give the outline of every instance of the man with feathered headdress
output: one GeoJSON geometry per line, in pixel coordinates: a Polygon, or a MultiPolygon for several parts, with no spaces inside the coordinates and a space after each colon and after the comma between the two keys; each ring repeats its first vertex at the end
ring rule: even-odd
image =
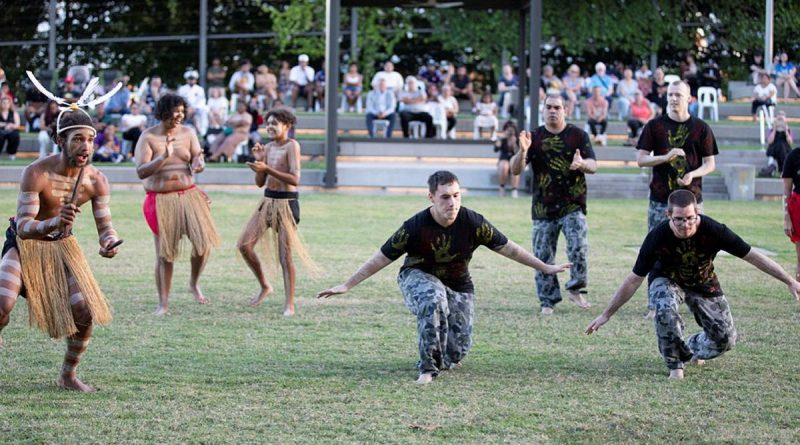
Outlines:
{"type": "Polygon", "coordinates": [[[81,107],[92,106],[104,101],[122,85],[101,98],[90,100],[98,79],[92,79],[83,95],[73,104],[50,93],[28,72],[33,83],[44,95],[58,103],[61,111],[53,125],[53,139],[62,152],[36,161],[23,170],[16,217],[10,219],[0,263],[0,330],[8,324],[10,314],[20,294],[27,298],[31,325],[36,325],[53,338],[67,337],[67,350],[57,383],[61,388],[90,392],[95,390],[76,378],[76,368],[88,345],[94,323],[108,324],[112,317],[105,297],[95,281],[88,264],[71,230],[82,205],[91,201],[100,244],[99,255],[108,258],[115,257],[120,241],[113,227],[109,208],[110,188],[106,176],[90,164],[96,132],[89,116],[81,107]]]}

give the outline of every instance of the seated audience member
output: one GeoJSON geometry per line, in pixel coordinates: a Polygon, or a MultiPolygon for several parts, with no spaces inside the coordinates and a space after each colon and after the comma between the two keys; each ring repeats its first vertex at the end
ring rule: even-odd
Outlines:
{"type": "Polygon", "coordinates": [[[762,72],[759,77],[759,82],[754,86],[752,97],[751,112],[753,121],[756,122],[758,109],[763,106],[767,108],[776,106],[777,90],[775,85],[771,83],[771,80],[769,76],[766,72],[762,72]]]}
{"type": "Polygon", "coordinates": [[[240,82],[245,79],[243,84],[245,87],[248,95],[253,92],[255,85],[255,76],[251,73],[252,65],[248,59],[241,59],[238,70],[232,74],[230,81],[229,79],[228,88],[232,93],[240,87],[240,82]]]}
{"type": "Polygon", "coordinates": [[[128,157],[133,155],[133,151],[142,133],[146,128],[147,122],[147,117],[140,112],[141,108],[140,104],[133,102],[130,107],[130,113],[125,114],[121,117],[119,130],[122,132],[123,140],[131,142],[131,151],[123,150],[123,156],[128,157]]]}
{"type": "Polygon", "coordinates": [[[405,138],[409,138],[409,123],[415,121],[424,122],[426,131],[425,138],[433,138],[435,135],[435,129],[433,125],[432,117],[426,105],[427,97],[425,91],[417,87],[417,79],[412,76],[407,76],[405,86],[399,94],[399,100],[401,104],[400,112],[399,112],[403,134],[405,138]]]}
{"type": "Polygon", "coordinates": [[[667,98],[667,90],[668,86],[665,80],[665,73],[661,68],[657,68],[655,72],[654,78],[652,83],[651,92],[647,97],[648,100],[656,106],[657,115],[661,115],[666,114],[667,98]]]}
{"type": "MultiPolygon", "coordinates": [[[[753,53],[751,62],[749,67],[751,74],[749,81],[754,85],[759,84],[760,80],[760,75],[762,72],[766,72],[766,68],[764,65],[763,54],[759,52],[753,53]]],[[[768,76],[770,74],[767,72],[768,76]]]]}
{"type": "Polygon", "coordinates": [[[118,163],[124,160],[124,156],[121,152],[121,146],[120,141],[116,136],[116,128],[113,124],[109,124],[104,129],[102,133],[98,133],[94,141],[95,151],[91,161],[96,162],[109,162],[118,163]]]}
{"type": "Polygon", "coordinates": [[[39,152],[39,157],[40,159],[47,156],[51,151],[53,154],[58,153],[58,145],[53,142],[52,137],[53,128],[52,130],[51,125],[55,121],[60,111],[57,101],[50,100],[47,104],[40,118],[40,129],[38,134],[39,152]]]}
{"type": "Polygon", "coordinates": [[[773,69],[776,77],[776,84],[778,88],[783,87],[783,97],[786,98],[790,97],[790,91],[794,91],[796,96],[800,98],[800,92],[797,87],[795,75],[797,70],[794,64],[788,60],[788,54],[785,52],[781,52],[779,56],[779,63],[774,65],[773,69]]]}
{"type": "Polygon", "coordinates": [[[518,198],[518,191],[521,175],[512,175],[510,167],[510,161],[513,156],[519,149],[518,136],[519,132],[513,121],[506,121],[503,126],[502,130],[499,134],[494,146],[494,151],[499,153],[499,157],[497,166],[499,187],[498,193],[500,197],[505,195],[506,185],[510,178],[512,189],[511,197],[518,198]]]}
{"type": "Polygon", "coordinates": [[[253,119],[252,115],[248,112],[248,103],[241,101],[236,104],[236,112],[229,117],[225,124],[225,129],[222,135],[219,135],[211,144],[209,148],[210,154],[209,161],[218,163],[223,155],[228,159],[232,157],[238,145],[243,142],[249,140],[251,126],[253,119]]]}
{"type": "Polygon", "coordinates": [[[46,110],[49,99],[30,82],[26,80],[24,81],[25,89],[25,120],[27,124],[27,132],[38,132],[43,129],[43,123],[41,120],[46,110]]]}
{"type": "Polygon", "coordinates": [[[595,64],[595,74],[590,77],[589,84],[589,90],[593,96],[593,90],[595,87],[599,87],[601,96],[605,97],[610,108],[615,92],[614,87],[614,82],[612,78],[606,74],[606,66],[602,61],[595,64]]]}
{"type": "MultiPolygon", "coordinates": [[[[130,92],[124,85],[106,102],[106,113],[113,115],[120,116],[129,112],[130,92]]],[[[111,85],[115,85],[119,82],[125,83],[125,78],[115,78],[111,85]]]]}
{"type": "Polygon", "coordinates": [[[199,77],[199,73],[195,70],[189,70],[184,73],[184,77],[187,83],[178,88],[177,93],[180,96],[186,101],[185,119],[185,123],[193,126],[200,137],[204,137],[208,128],[208,114],[205,91],[201,86],[197,84],[199,77]]]}
{"type": "Polygon", "coordinates": [[[395,112],[397,105],[396,99],[394,93],[389,90],[387,86],[387,80],[384,78],[379,79],[377,88],[372,90],[367,96],[366,117],[366,125],[370,138],[375,137],[373,130],[373,123],[375,119],[388,120],[388,126],[386,132],[386,137],[391,137],[392,132],[395,121],[395,112]]]}
{"type": "Polygon", "coordinates": [[[608,110],[609,106],[608,101],[602,96],[602,88],[599,86],[594,86],[592,92],[592,96],[586,102],[588,122],[594,142],[596,142],[605,147],[607,140],[606,130],[608,121],[608,110]]]}
{"type": "MultiPolygon", "coordinates": [[[[278,75],[278,88],[279,98],[278,98],[282,103],[285,99],[290,97],[292,89],[292,84],[290,78],[291,71],[291,67],[288,61],[282,60],[278,75]]],[[[273,104],[273,108],[278,105],[273,104]]]]}
{"type": "Polygon", "coordinates": [[[619,97],[618,101],[619,113],[622,120],[624,120],[628,118],[630,111],[630,104],[633,102],[635,93],[640,91],[638,82],[633,79],[633,73],[631,69],[625,68],[623,72],[623,78],[617,83],[617,90],[619,97]]]}
{"type": "Polygon", "coordinates": [[[263,97],[263,103],[258,105],[260,109],[268,109],[272,107],[272,102],[278,98],[278,80],[274,73],[272,73],[267,65],[262,64],[257,69],[255,77],[255,90],[256,94],[263,97]]]}
{"type": "Polygon", "coordinates": [[[324,109],[325,105],[325,97],[326,75],[324,68],[324,60],[323,65],[316,73],[314,77],[314,93],[316,100],[319,105],[319,109],[324,109]]]}
{"type": "Polygon", "coordinates": [[[442,81],[437,65],[435,60],[429,59],[426,66],[422,67],[417,75],[417,78],[425,83],[426,87],[432,85],[436,86],[437,88],[441,85],[442,81]]]}
{"type": "Polygon", "coordinates": [[[302,96],[306,98],[307,103],[306,107],[306,111],[313,111],[314,101],[314,89],[315,71],[312,67],[308,66],[309,58],[306,54],[301,54],[298,58],[298,64],[291,69],[290,74],[290,80],[292,84],[292,95],[291,93],[292,108],[296,108],[298,97],[302,96]]]}
{"type": "Polygon", "coordinates": [[[261,142],[261,135],[258,131],[259,127],[263,126],[265,122],[263,117],[260,112],[258,106],[258,101],[256,97],[251,98],[248,106],[247,111],[251,116],[252,119],[250,127],[250,141],[253,145],[261,142]]]}
{"type": "Polygon", "coordinates": [[[714,59],[709,59],[707,66],[703,70],[700,76],[699,82],[700,86],[704,86],[713,88],[719,90],[721,87],[722,78],[721,77],[721,72],[717,64],[714,59]]]}
{"type": "Polygon", "coordinates": [[[394,65],[390,60],[384,63],[384,69],[376,73],[373,77],[370,84],[373,89],[376,89],[379,81],[382,77],[386,79],[386,87],[398,97],[400,92],[404,89],[404,81],[402,75],[394,70],[394,65]]]}
{"type": "MultiPolygon", "coordinates": [[[[547,64],[542,68],[542,72],[540,80],[541,88],[546,91],[551,88],[551,84],[554,80],[558,80],[554,74],[554,70],[552,65],[547,64]]],[[[555,93],[560,95],[561,91],[557,91],[559,92],[555,93]]]]}
{"type": "Polygon", "coordinates": [[[637,90],[633,95],[633,100],[629,106],[630,114],[627,122],[629,129],[628,139],[624,145],[629,146],[635,146],[639,134],[639,130],[651,119],[653,118],[653,110],[650,103],[643,96],[642,92],[637,90]]]}
{"type": "Polygon", "coordinates": [[[683,60],[680,64],[681,79],[689,85],[692,95],[696,97],[696,92],[699,86],[700,75],[699,70],[694,58],[691,54],[687,54],[684,61],[683,60]]]}
{"type": "Polygon", "coordinates": [[[766,177],[770,177],[777,173],[779,177],[783,171],[786,158],[792,149],[793,141],[793,134],[787,123],[785,112],[781,110],[776,113],[773,127],[770,131],[767,138],[768,147],[766,153],[768,160],[768,165],[759,172],[759,176],[766,177]]]}
{"type": "Polygon", "coordinates": [[[475,118],[474,123],[474,131],[473,138],[476,140],[480,138],[480,130],[483,128],[491,128],[491,133],[490,138],[492,141],[496,140],[496,134],[498,129],[499,123],[497,116],[497,105],[493,102],[491,94],[487,91],[481,96],[481,100],[477,105],[478,114],[475,118]]]}
{"type": "Polygon", "coordinates": [[[209,90],[212,88],[223,88],[224,91],[225,84],[224,82],[227,75],[227,66],[221,66],[221,60],[217,57],[212,58],[212,64],[207,69],[207,79],[206,86],[209,90]]]}
{"type": "Polygon", "coordinates": [[[456,116],[459,110],[458,102],[452,94],[452,88],[448,85],[444,85],[442,88],[442,94],[438,97],[438,101],[442,106],[444,110],[447,121],[447,128],[446,133],[449,134],[455,127],[457,121],[456,116]]]}
{"type": "Polygon", "coordinates": [[[216,87],[212,88],[209,88],[209,97],[206,104],[209,115],[209,134],[214,130],[221,129],[226,120],[227,120],[230,104],[224,93],[224,89],[220,87],[216,87]]]}
{"type": "Polygon", "coordinates": [[[21,120],[19,114],[13,106],[12,99],[5,94],[0,97],[0,154],[5,148],[10,160],[14,160],[20,143],[20,137],[19,133],[21,120]]]}
{"type": "Polygon", "coordinates": [[[650,94],[652,86],[652,82],[653,74],[649,67],[647,63],[642,63],[639,69],[634,73],[634,77],[638,83],[640,91],[642,91],[645,98],[650,94]]]}
{"type": "Polygon", "coordinates": [[[500,80],[498,82],[497,90],[500,94],[498,102],[498,106],[501,111],[501,117],[508,117],[513,100],[511,94],[513,91],[517,91],[519,87],[519,79],[513,72],[511,65],[505,64],[502,68],[502,72],[500,80]]]}
{"type": "Polygon", "coordinates": [[[469,100],[472,108],[472,113],[476,112],[476,99],[473,90],[473,83],[467,72],[467,68],[463,65],[458,65],[456,72],[451,78],[450,84],[452,89],[453,94],[456,99],[462,99],[469,100]]]}
{"type": "Polygon", "coordinates": [[[105,103],[99,103],[95,108],[94,113],[92,113],[92,124],[96,130],[98,134],[103,132],[106,127],[106,125],[111,124],[112,120],[110,116],[106,113],[105,108],[105,103]]]}
{"type": "Polygon", "coordinates": [[[162,96],[166,92],[166,88],[162,84],[162,79],[157,75],[150,76],[149,84],[146,91],[143,95],[142,112],[149,118],[149,125],[152,125],[155,119],[154,117],[154,113],[156,109],[156,105],[162,96]]]}
{"type": "Polygon", "coordinates": [[[573,64],[568,69],[562,80],[563,88],[561,94],[564,99],[566,104],[565,111],[566,116],[572,116],[576,106],[579,106],[579,100],[583,86],[584,80],[580,75],[580,69],[577,65],[573,64]]]}
{"type": "Polygon", "coordinates": [[[439,75],[441,79],[440,88],[444,85],[450,85],[452,77],[455,73],[455,69],[453,65],[446,61],[442,61],[440,64],[439,75]]]}
{"type": "Polygon", "coordinates": [[[63,82],[58,90],[57,96],[63,98],[69,102],[75,102],[79,98],[82,93],[78,85],[76,85],[74,76],[67,75],[63,82]]]}
{"type": "Polygon", "coordinates": [[[347,110],[342,110],[351,112],[356,111],[360,112],[360,103],[363,86],[363,76],[358,71],[358,65],[352,62],[349,66],[348,71],[343,77],[343,92],[347,105],[347,110]]]}

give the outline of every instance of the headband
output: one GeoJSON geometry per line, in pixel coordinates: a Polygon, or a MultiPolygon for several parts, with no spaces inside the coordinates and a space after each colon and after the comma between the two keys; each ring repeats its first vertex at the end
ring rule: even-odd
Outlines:
{"type": "Polygon", "coordinates": [[[60,112],[56,121],[56,134],[60,134],[64,131],[75,128],[82,128],[91,129],[96,135],[96,129],[92,126],[80,124],[65,127],[61,127],[60,121],[65,112],[74,112],[79,111],[92,118],[83,108],[93,107],[108,100],[111,97],[123,86],[122,82],[118,82],[116,86],[110,91],[101,97],[90,100],[99,82],[98,78],[92,78],[87,85],[83,93],[75,103],[70,103],[65,99],[56,96],[45,88],[35,77],[31,71],[25,71],[28,77],[36,88],[44,95],[58,104],[60,112]]]}

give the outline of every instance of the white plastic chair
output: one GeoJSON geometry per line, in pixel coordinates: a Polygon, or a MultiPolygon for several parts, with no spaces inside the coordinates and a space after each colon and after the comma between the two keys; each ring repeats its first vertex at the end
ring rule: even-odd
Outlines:
{"type": "Polygon", "coordinates": [[[763,105],[758,108],[757,115],[758,113],[759,126],[760,142],[762,146],[765,146],[768,132],[772,129],[772,127],[774,116],[774,105],[763,105]]]}
{"type": "Polygon", "coordinates": [[[674,82],[677,81],[681,80],[680,76],[672,74],[668,74],[670,75],[665,75],[664,79],[667,86],[668,86],[674,82]]]}
{"type": "Polygon", "coordinates": [[[372,123],[372,132],[376,138],[379,133],[383,134],[383,137],[389,137],[388,132],[389,124],[389,120],[383,119],[375,119],[372,123]]]}
{"type": "Polygon", "coordinates": [[[436,128],[436,134],[439,139],[446,139],[447,135],[447,122],[446,113],[442,104],[440,103],[428,102],[429,113],[431,114],[434,127],[436,128]]]}
{"type": "Polygon", "coordinates": [[[409,137],[412,139],[419,139],[423,137],[427,132],[427,128],[425,123],[420,121],[410,121],[409,124],[409,137]]]}
{"type": "Polygon", "coordinates": [[[711,117],[715,122],[719,120],[719,115],[718,104],[719,98],[716,89],[711,87],[700,87],[698,90],[698,117],[702,119],[703,118],[704,110],[708,108],[711,112],[711,117]]]}

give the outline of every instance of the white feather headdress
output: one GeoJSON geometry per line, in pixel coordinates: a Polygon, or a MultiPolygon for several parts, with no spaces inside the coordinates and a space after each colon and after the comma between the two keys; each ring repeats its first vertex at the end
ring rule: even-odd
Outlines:
{"type": "Polygon", "coordinates": [[[84,108],[89,107],[93,107],[108,100],[123,86],[122,82],[118,82],[114,88],[104,95],[97,98],[92,99],[95,89],[99,83],[98,77],[92,78],[87,85],[83,93],[75,103],[71,103],[63,98],[58,97],[46,89],[35,77],[32,72],[26,71],[27,75],[35,87],[44,95],[58,104],[60,112],[56,121],[56,134],[60,134],[63,131],[74,128],[85,128],[90,129],[96,133],[96,128],[86,125],[75,125],[62,128],[60,125],[60,119],[65,112],[72,112],[79,111],[90,117],[84,108]]]}

